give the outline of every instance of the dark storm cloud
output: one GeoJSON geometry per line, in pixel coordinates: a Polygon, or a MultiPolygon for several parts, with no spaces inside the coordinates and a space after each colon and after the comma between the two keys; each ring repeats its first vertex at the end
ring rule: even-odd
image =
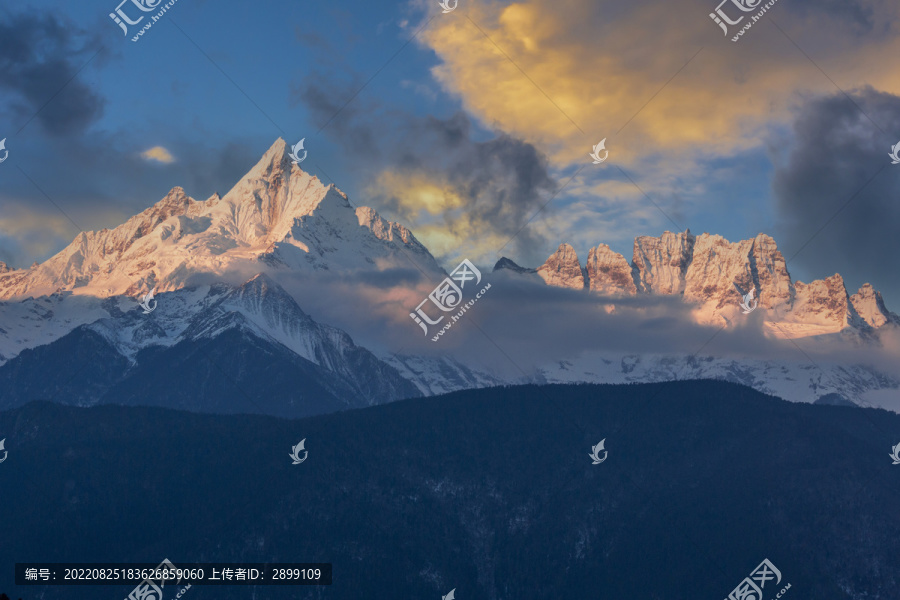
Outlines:
{"type": "Polygon", "coordinates": [[[72,24],[48,13],[42,14],[24,14],[5,15],[0,24],[0,86],[9,98],[7,107],[23,125],[37,113],[37,119],[49,134],[59,136],[81,132],[102,115],[104,99],[74,76],[99,50],[99,54],[94,60],[103,59],[104,52],[97,38],[87,36],[72,24]]]}
{"type": "MultiPolygon", "coordinates": [[[[352,165],[364,165],[373,174],[382,169],[391,169],[399,173],[433,175],[435,181],[447,181],[465,203],[462,209],[472,220],[489,225],[495,233],[511,237],[521,230],[528,220],[557,190],[557,183],[550,174],[548,159],[532,145],[502,133],[484,141],[477,140],[471,120],[460,111],[445,120],[428,115],[424,117],[386,108],[374,102],[357,97],[349,104],[343,105],[360,86],[349,86],[341,93],[335,93],[333,84],[326,88],[318,82],[326,80],[318,76],[295,88],[292,98],[308,107],[319,127],[326,126],[322,133],[340,145],[346,158],[353,158],[352,165]]],[[[515,239],[520,254],[524,254],[543,243],[528,229],[524,229],[515,239]]],[[[374,198],[397,215],[407,213],[411,207],[399,198],[374,198]]],[[[442,215],[449,229],[463,224],[455,210],[442,215]]]]}
{"type": "Polygon", "coordinates": [[[795,0],[784,4],[786,13],[794,13],[804,19],[813,16],[822,16],[844,23],[845,29],[860,35],[884,34],[889,32],[891,28],[891,21],[883,20],[876,14],[874,3],[870,1],[852,0],[795,0]]]}
{"type": "Polygon", "coordinates": [[[900,217],[900,165],[892,165],[887,153],[900,139],[900,98],[868,88],[850,94],[850,99],[841,94],[811,100],[802,109],[793,126],[794,140],[786,162],[777,167],[773,181],[778,209],[783,217],[783,250],[786,257],[801,265],[818,278],[840,272],[851,287],[868,281],[884,292],[888,304],[896,309],[900,300],[900,288],[895,261],[900,254],[900,238],[897,234],[900,217]]]}
{"type": "Polygon", "coordinates": [[[175,150],[180,155],[176,174],[172,180],[183,186],[189,194],[203,196],[196,198],[202,200],[215,192],[221,196],[225,195],[260,158],[261,154],[258,149],[254,149],[254,143],[247,141],[233,141],[216,148],[210,149],[204,144],[200,144],[191,139],[183,139],[175,150]]]}
{"type": "Polygon", "coordinates": [[[360,283],[377,288],[386,289],[397,286],[413,286],[419,284],[423,279],[423,273],[414,268],[406,269],[394,268],[381,271],[366,271],[353,274],[354,279],[360,283]]]}

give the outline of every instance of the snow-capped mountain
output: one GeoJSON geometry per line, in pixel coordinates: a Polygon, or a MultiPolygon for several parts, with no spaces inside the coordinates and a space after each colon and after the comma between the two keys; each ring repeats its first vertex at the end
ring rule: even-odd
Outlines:
{"type": "MultiPolygon", "coordinates": [[[[374,353],[352,341],[359,332],[314,320],[282,283],[297,277],[319,294],[315,278],[331,272],[354,280],[397,269],[422,273],[425,281],[439,283],[447,274],[407,227],[383,219],[369,207],[353,208],[345,194],[292,164],[286,144],[280,138],[227,194],[198,202],[176,187],[161,200],[114,229],[80,233],[66,248],[40,265],[18,270],[0,263],[0,407],[42,398],[87,405],[106,402],[162,405],[213,412],[264,412],[287,416],[317,413],[463,389],[524,382],[620,382],[702,378],[728,379],[790,399],[813,402],[823,394],[837,394],[854,401],[868,391],[900,386],[894,375],[860,365],[790,363],[740,358],[573,352],[509,375],[500,375],[459,351],[438,355],[378,347],[374,353]],[[149,315],[141,311],[136,300],[154,288],[156,307],[149,315]]],[[[631,263],[603,243],[591,249],[583,266],[573,248],[565,243],[540,267],[528,270],[503,257],[494,268],[518,278],[598,295],[604,304],[624,296],[677,295],[693,306],[697,322],[728,322],[738,316],[741,294],[753,290],[775,338],[855,332],[855,342],[869,343],[876,333],[898,327],[900,319],[887,310],[879,293],[867,284],[850,297],[839,275],[807,284],[792,281],[781,253],[768,235],[732,244],[717,235],[665,232],[661,237],[637,237],[631,263]]],[[[410,347],[419,342],[420,329],[406,318],[414,306],[403,296],[385,295],[409,329],[410,347]]],[[[371,312],[371,296],[353,305],[371,312]]],[[[372,312],[372,320],[386,320],[385,313],[372,312]]]]}
{"type": "MultiPolygon", "coordinates": [[[[0,367],[0,406],[10,407],[37,397],[82,405],[102,403],[155,404],[208,412],[263,412],[290,417],[371,405],[421,394],[419,389],[372,353],[356,345],[346,332],[316,322],[304,313],[288,293],[264,273],[237,287],[221,284],[183,289],[158,295],[156,307],[148,316],[136,309],[133,300],[121,296],[98,300],[86,313],[96,318],[35,349],[26,349],[0,367]]],[[[67,303],[57,296],[47,311],[67,303]]]]}
{"type": "Polygon", "coordinates": [[[333,185],[326,185],[291,162],[285,141],[279,138],[257,163],[224,197],[213,196],[201,202],[187,196],[182,188],[174,187],[162,200],[114,229],[81,233],[70,245],[41,265],[19,270],[0,270],[0,299],[43,296],[62,291],[101,297],[142,294],[155,287],[159,291],[171,291],[190,284],[190,277],[198,273],[220,275],[245,265],[257,271],[336,269],[344,272],[392,266],[420,269],[435,276],[444,273],[426,248],[403,226],[383,219],[369,207],[352,208],[346,195],[333,185]]]}
{"type": "Polygon", "coordinates": [[[586,353],[577,357],[546,365],[540,369],[540,383],[578,383],[582,382],[635,383],[713,379],[743,384],[762,392],[790,400],[804,402],[816,402],[824,396],[833,395],[860,405],[874,405],[863,399],[868,391],[897,388],[898,382],[895,378],[864,366],[854,365],[775,361],[742,358],[673,356],[660,354],[624,355],[612,355],[600,353],[586,353]]]}
{"type": "MultiPolygon", "coordinates": [[[[419,269],[437,280],[445,275],[427,249],[403,226],[383,219],[369,207],[352,208],[345,193],[294,166],[280,138],[226,195],[197,202],[177,187],[154,205],[114,229],[81,233],[70,245],[44,263],[27,269],[0,268],[0,359],[0,397],[6,405],[41,397],[60,397],[82,404],[133,399],[152,403],[147,365],[163,365],[190,356],[208,357],[223,352],[222,346],[252,348],[277,360],[288,372],[279,402],[289,406],[314,388],[318,397],[295,410],[274,410],[274,414],[300,414],[377,403],[421,394],[420,389],[337,328],[315,322],[275,280],[279,275],[332,270],[343,274],[394,268],[419,269]],[[77,375],[60,382],[44,373],[70,358],[77,338],[93,349],[99,362],[117,366],[119,373],[96,372],[92,383],[77,375]],[[145,316],[135,299],[155,288],[155,311],[145,316]],[[203,282],[227,277],[229,283],[196,284],[197,275],[203,282]]],[[[251,374],[276,382],[280,376],[247,356],[224,356],[243,366],[229,374],[250,389],[256,389],[251,374]]],[[[197,398],[194,406],[186,396],[182,407],[215,408],[207,398],[197,398]]],[[[177,393],[200,391],[203,381],[183,382],[177,393]]]]}
{"type": "Polygon", "coordinates": [[[867,283],[851,296],[839,274],[809,283],[793,281],[774,239],[764,233],[751,240],[731,242],[718,235],[667,232],[659,237],[642,236],[635,239],[632,262],[603,243],[589,250],[586,265],[582,265],[573,247],[565,242],[536,270],[523,269],[505,257],[494,266],[495,270],[504,269],[523,274],[534,271],[549,285],[574,289],[584,289],[606,296],[633,296],[641,294],[677,295],[696,307],[694,314],[699,323],[725,324],[740,316],[742,296],[752,291],[758,308],[764,312],[768,331],[777,337],[799,337],[836,333],[848,329],[859,332],[870,331],[888,325],[900,325],[900,317],[887,310],[880,294],[867,283]]]}

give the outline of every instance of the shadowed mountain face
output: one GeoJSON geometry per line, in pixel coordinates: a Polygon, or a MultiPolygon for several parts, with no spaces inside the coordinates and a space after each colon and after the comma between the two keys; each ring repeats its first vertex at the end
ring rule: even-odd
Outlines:
{"type": "Polygon", "coordinates": [[[123,313],[112,304],[107,317],[79,327],[47,345],[26,350],[0,367],[0,408],[16,407],[35,399],[51,399],[59,403],[86,406],[108,403],[165,407],[222,414],[257,413],[288,417],[299,417],[361,407],[420,394],[416,387],[369,351],[356,345],[345,332],[312,321],[283,289],[264,275],[258,275],[240,287],[214,286],[204,292],[187,289],[176,293],[168,307],[146,318],[138,311],[123,313]]]}
{"type": "MultiPolygon", "coordinates": [[[[527,386],[468,391],[297,420],[242,415],[204,415],[161,409],[112,406],[77,408],[37,402],[0,414],[0,437],[5,436],[9,458],[0,465],[2,566],[25,561],[72,562],[238,562],[332,562],[335,583],[327,588],[193,588],[187,593],[196,598],[438,598],[455,588],[459,600],[530,598],[681,599],[724,598],[767,557],[782,573],[781,585],[764,588],[767,600],[790,582],[785,599],[893,599],[900,588],[900,514],[895,508],[900,485],[900,470],[887,456],[900,435],[900,416],[879,410],[788,403],[733,384],[706,381],[624,386],[527,386]],[[305,437],[308,460],[292,466],[290,448],[305,437]],[[590,449],[604,438],[608,458],[595,466],[589,457],[590,449]]],[[[0,590],[14,597],[76,600],[126,597],[132,587],[13,587],[11,566],[0,571],[0,590]]]]}

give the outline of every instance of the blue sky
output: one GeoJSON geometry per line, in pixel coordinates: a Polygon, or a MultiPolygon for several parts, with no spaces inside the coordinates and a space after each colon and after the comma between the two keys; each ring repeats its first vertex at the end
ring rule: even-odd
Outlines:
{"type": "Polygon", "coordinates": [[[90,0],[81,3],[29,2],[1,11],[7,39],[0,85],[0,137],[6,136],[10,159],[0,166],[0,259],[22,268],[58,252],[82,229],[112,227],[160,199],[174,185],[199,199],[227,191],[280,135],[292,144],[305,136],[309,157],[303,167],[346,191],[355,205],[367,205],[408,226],[447,264],[465,255],[492,265],[500,247],[534,215],[538,214],[502,253],[527,266],[536,266],[562,242],[571,242],[584,262],[588,248],[604,242],[631,260],[632,238],[684,227],[740,241],[762,232],[774,235],[786,257],[803,248],[789,268],[796,279],[811,280],[841,271],[852,294],[864,280],[900,296],[888,259],[898,249],[896,240],[871,241],[898,213],[886,199],[899,188],[895,173],[881,173],[871,189],[818,233],[819,228],[881,165],[873,161],[900,138],[896,69],[882,62],[881,71],[853,69],[895,50],[896,10],[871,2],[778,4],[773,12],[786,34],[771,26],[757,26],[737,44],[722,38],[702,0],[599,5],[584,2],[460,3],[458,11],[443,15],[435,2],[218,2],[180,0],[134,44],[108,17],[118,3],[90,0]],[[797,126],[823,118],[832,105],[850,120],[841,137],[823,132],[820,149],[797,126]],[[592,143],[608,138],[609,164],[584,166],[592,143]],[[793,201],[833,174],[843,174],[815,200],[793,201]],[[153,147],[164,147],[174,159],[169,165],[139,157],[153,147]],[[824,163],[810,169],[809,157],[819,151],[824,163]],[[443,200],[428,203],[429,190],[441,190],[443,200]],[[320,126],[350,99],[349,104],[319,133],[320,126]],[[830,32],[834,50],[822,43],[821,32],[830,32]]]}

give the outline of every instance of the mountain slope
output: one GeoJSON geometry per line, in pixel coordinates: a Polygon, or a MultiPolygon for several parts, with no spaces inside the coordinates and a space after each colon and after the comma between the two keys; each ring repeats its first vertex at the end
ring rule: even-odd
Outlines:
{"type": "Polygon", "coordinates": [[[237,288],[222,285],[200,288],[187,288],[159,296],[157,309],[147,316],[136,310],[124,313],[111,304],[106,317],[81,326],[52,343],[24,351],[0,367],[0,406],[9,408],[36,398],[80,405],[104,403],[155,405],[207,412],[257,412],[285,416],[300,416],[364,406],[420,395],[419,389],[363,347],[356,346],[350,336],[335,328],[317,323],[302,311],[290,295],[263,273],[237,288]]]}
{"type": "Polygon", "coordinates": [[[30,560],[131,561],[314,561],[334,564],[334,584],[328,587],[198,588],[190,592],[223,598],[350,599],[377,590],[378,597],[437,598],[455,588],[458,598],[585,598],[669,600],[725,597],[766,557],[782,572],[783,581],[766,599],[790,582],[785,598],[824,598],[832,600],[895,599],[900,588],[900,515],[890,509],[900,488],[888,455],[900,417],[883,411],[786,403],[740,386],[714,382],[683,382],[657,385],[519,387],[472,391],[299,420],[193,414],[166,410],[108,406],[82,409],[35,403],[0,415],[9,457],[1,466],[5,508],[0,513],[0,590],[16,597],[75,600],[126,596],[133,586],[12,588],[12,563],[30,560]],[[293,466],[287,453],[304,438],[309,459],[293,466]],[[601,439],[606,439],[607,460],[595,466],[587,455],[601,439]]]}

